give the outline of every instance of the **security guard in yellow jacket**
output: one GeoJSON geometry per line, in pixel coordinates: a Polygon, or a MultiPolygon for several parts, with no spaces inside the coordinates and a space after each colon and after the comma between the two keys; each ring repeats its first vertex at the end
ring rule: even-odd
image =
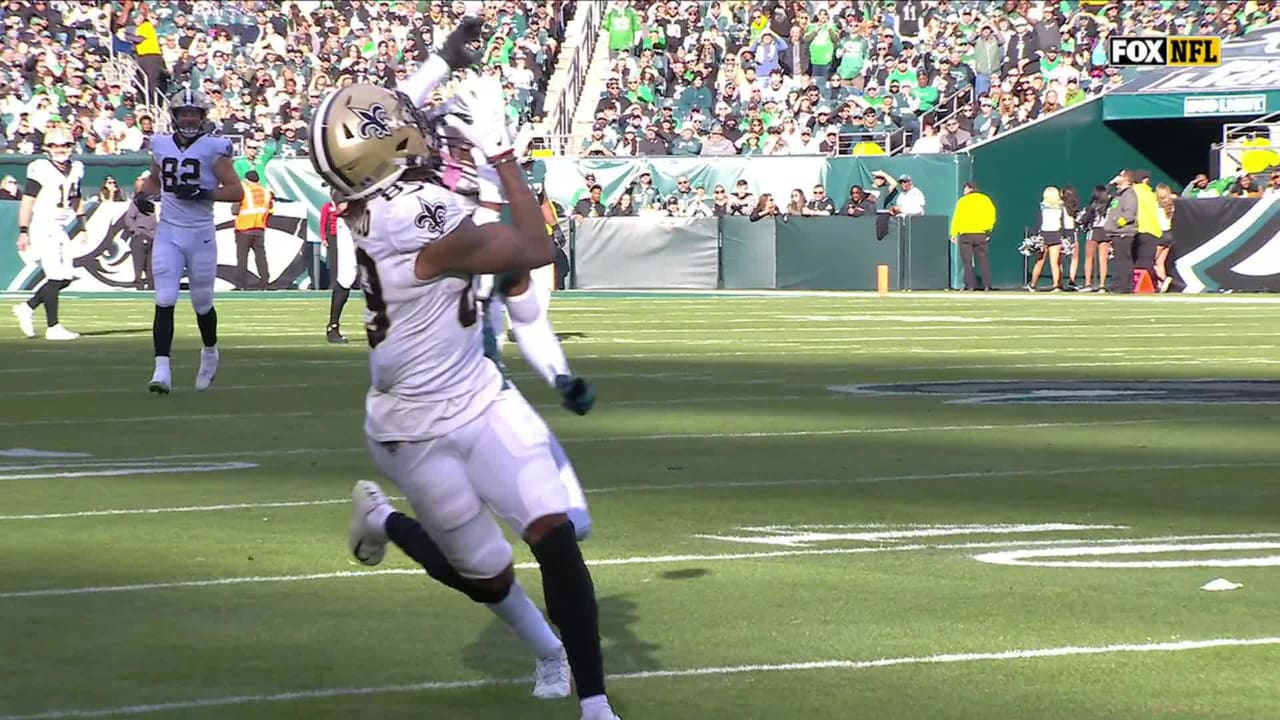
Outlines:
{"type": "Polygon", "coordinates": [[[1159,241],[1163,234],[1161,227],[1159,205],[1153,189],[1150,185],[1151,172],[1147,170],[1135,170],[1134,189],[1138,203],[1136,240],[1134,250],[1134,268],[1146,271],[1154,284],[1155,277],[1154,265],[1159,241]]]}
{"type": "Polygon", "coordinates": [[[989,257],[990,236],[996,222],[996,209],[989,196],[979,191],[976,184],[972,181],[965,184],[962,197],[957,201],[953,214],[950,230],[952,244],[958,244],[964,275],[964,290],[988,290],[993,286],[989,257]],[[982,286],[978,286],[974,265],[975,259],[981,268],[982,286]]]}

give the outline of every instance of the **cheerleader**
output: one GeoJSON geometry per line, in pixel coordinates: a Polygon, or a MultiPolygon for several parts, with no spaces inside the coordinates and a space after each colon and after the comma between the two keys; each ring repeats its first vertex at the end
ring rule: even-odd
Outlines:
{"type": "Polygon", "coordinates": [[[1171,231],[1172,219],[1175,211],[1174,200],[1174,195],[1170,187],[1165,184],[1158,184],[1155,191],[1158,207],[1159,220],[1162,236],[1158,239],[1154,267],[1159,283],[1158,291],[1162,293],[1168,292],[1173,283],[1173,278],[1168,274],[1167,264],[1174,241],[1173,235],[1171,231]]]}
{"type": "Polygon", "coordinates": [[[1057,188],[1051,186],[1045,188],[1040,206],[1040,225],[1039,230],[1046,250],[1038,259],[1034,267],[1031,281],[1027,289],[1035,293],[1046,259],[1049,263],[1053,283],[1051,292],[1059,292],[1061,288],[1061,273],[1060,258],[1063,233],[1066,222],[1066,215],[1061,196],[1057,188]]]}
{"type": "MultiPolygon", "coordinates": [[[[1084,248],[1084,285],[1080,290],[1084,292],[1105,291],[1109,257],[1111,246],[1102,227],[1111,201],[1111,196],[1105,185],[1095,185],[1089,205],[1081,213],[1078,225],[1089,233],[1084,248]],[[1096,255],[1099,271],[1099,281],[1097,285],[1092,285],[1093,268],[1096,255]]],[[[1074,280],[1076,263],[1073,259],[1072,268],[1072,279],[1074,280]]],[[[1078,249],[1076,255],[1081,255],[1078,249]]]]}
{"type": "Polygon", "coordinates": [[[1071,185],[1066,185],[1062,188],[1061,197],[1064,211],[1063,224],[1063,250],[1071,255],[1069,279],[1067,286],[1068,290],[1075,291],[1079,289],[1075,282],[1078,271],[1080,253],[1076,234],[1077,224],[1076,219],[1081,214],[1080,201],[1078,194],[1071,185]],[[1067,247],[1068,243],[1071,247],[1067,247]]]}

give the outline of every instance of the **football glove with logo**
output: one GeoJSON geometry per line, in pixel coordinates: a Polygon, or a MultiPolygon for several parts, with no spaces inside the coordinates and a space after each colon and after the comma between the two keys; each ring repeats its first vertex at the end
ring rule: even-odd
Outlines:
{"type": "Polygon", "coordinates": [[[208,200],[212,198],[212,192],[198,186],[192,185],[183,185],[176,188],[173,192],[174,196],[184,200],[198,201],[201,200],[208,200]]]}

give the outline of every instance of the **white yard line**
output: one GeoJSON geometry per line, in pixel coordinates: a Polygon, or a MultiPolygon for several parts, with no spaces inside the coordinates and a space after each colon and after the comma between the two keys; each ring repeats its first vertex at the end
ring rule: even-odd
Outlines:
{"type": "MultiPolygon", "coordinates": [[[[421,568],[389,568],[378,570],[336,571],[304,574],[249,576],[62,588],[44,588],[0,592],[0,601],[47,597],[60,597],[154,591],[185,588],[211,588],[253,584],[281,584],[327,580],[423,574],[421,568]]],[[[813,556],[837,556],[926,551],[943,551],[978,548],[1014,548],[1044,542],[1011,540],[1006,542],[911,544],[874,546],[870,547],[798,549],[749,552],[642,556],[586,560],[587,565],[594,568],[603,567],[744,561],[813,556]]],[[[1134,544],[1150,541],[1166,541],[1174,539],[1210,539],[1220,537],[1239,539],[1273,538],[1277,533],[1255,533],[1224,536],[1169,536],[1161,538],[1123,538],[1125,542],[1134,544]]],[[[539,566],[534,561],[515,564],[515,569],[536,570],[539,566]]],[[[1063,544],[1084,545],[1099,542],[1089,538],[1077,538],[1063,544]]]]}
{"type": "Polygon", "coordinates": [[[0,481],[15,481],[45,479],[91,478],[116,477],[132,477],[145,475],[226,472],[248,470],[258,467],[258,463],[248,462],[226,462],[222,463],[169,465],[97,468],[88,468],[81,470],[58,470],[30,471],[0,474],[0,481]]]}
{"type": "Polygon", "coordinates": [[[111,417],[101,418],[77,418],[43,419],[0,422],[0,427],[91,425],[106,425],[126,423],[171,422],[198,420],[229,420],[263,417],[283,418],[288,417],[306,418],[311,417],[352,414],[358,410],[326,411],[258,412],[168,415],[111,417]]]}
{"type": "MultiPolygon", "coordinates": [[[[885,355],[901,353],[947,356],[962,355],[974,355],[986,357],[1018,357],[1032,355],[1052,355],[1056,357],[1079,355],[1090,358],[1105,357],[1141,357],[1143,353],[1150,353],[1153,360],[1174,357],[1181,359],[1219,360],[1190,354],[1172,355],[1164,348],[1148,346],[1128,347],[1111,343],[1104,349],[1080,348],[1042,348],[1020,349],[984,348],[863,348],[858,352],[869,355],[885,355]]],[[[136,372],[139,368],[138,363],[105,365],[47,365],[28,367],[0,368],[0,375],[28,374],[54,376],[62,373],[79,374],[89,372],[120,371],[136,372]]],[[[338,366],[362,369],[367,366],[367,359],[362,354],[348,359],[246,362],[221,362],[219,368],[244,368],[281,367],[296,371],[300,365],[338,366]]],[[[589,373],[591,380],[608,378],[634,378],[638,379],[707,377],[705,375],[679,372],[631,372],[627,373],[589,373]]],[[[1197,346],[1194,350],[1198,353],[1225,350],[1278,350],[1280,345],[1237,344],[1227,345],[1197,346]]],[[[673,357],[669,355],[574,355],[570,359],[582,359],[628,357],[673,357]]],[[[535,380],[535,375],[517,371],[513,376],[521,380],[535,380]]],[[[716,357],[719,353],[699,353],[694,355],[716,357]]],[[[828,344],[821,349],[832,349],[828,344]]]]}
{"type": "MultiPolygon", "coordinates": [[[[1178,471],[1207,469],[1280,467],[1280,461],[1248,463],[1211,463],[1148,465],[1125,465],[1093,467],[1031,469],[888,475],[860,477],[802,478],[752,481],[699,482],[586,488],[588,495],[623,493],[712,490],[738,488],[756,488],[837,484],[870,484],[896,482],[971,479],[987,479],[1030,476],[1054,476],[1127,472],[1178,471]]],[[[349,497],[310,500],[289,500],[146,508],[99,509],[62,512],[0,515],[0,521],[31,521],[82,518],[213,512],[278,508],[296,508],[344,504],[351,502],[349,497]]]]}
{"type": "MultiPolygon", "coordinates": [[[[974,424],[931,426],[782,431],[751,431],[735,432],[567,437],[558,438],[562,444],[667,440],[738,439],[785,437],[813,437],[870,434],[895,434],[962,431],[1006,430],[1129,425],[1159,423],[1175,424],[1224,421],[1257,422],[1257,418],[1246,416],[1211,416],[1165,417],[1117,420],[1073,421],[1009,424],[974,424]]],[[[0,427],[38,425],[83,425],[229,419],[240,419],[254,417],[309,417],[359,414],[359,409],[337,411],[301,411],[277,413],[232,413],[102,418],[72,418],[0,422],[0,427]]],[[[317,448],[281,450],[255,450],[231,453],[199,453],[145,457],[141,460],[171,459],[181,457],[258,457],[312,453],[363,452],[364,448],[317,448]]],[[[807,399],[829,399],[825,396],[788,396],[717,397],[701,399],[687,399],[682,402],[724,402],[758,400],[807,399]]],[[[662,404],[668,401],[622,401],[637,404],[662,404]]],[[[124,460],[120,458],[105,458],[109,460],[124,460]]]]}
{"type": "MultiPolygon", "coordinates": [[[[137,387],[98,387],[5,391],[0,391],[0,397],[19,397],[42,396],[128,394],[142,396],[137,387]]],[[[347,382],[326,382],[316,381],[304,383],[272,383],[233,385],[220,384],[215,386],[216,392],[235,391],[256,391],[332,387],[365,386],[363,379],[353,375],[347,382]]]]}
{"type": "MultiPolygon", "coordinates": [[[[858,333],[856,328],[841,328],[838,335],[829,327],[821,338],[751,342],[749,338],[729,336],[716,338],[674,340],[670,338],[641,339],[623,331],[619,337],[598,337],[572,338],[571,347],[625,345],[649,345],[714,346],[723,344],[804,348],[826,349],[839,342],[847,349],[857,349],[858,343],[921,342],[1029,341],[1063,339],[1079,343],[1096,344],[1101,341],[1147,338],[1154,340],[1221,338],[1259,338],[1274,339],[1275,333],[1267,331],[1253,332],[1146,332],[1151,325],[1121,333],[1097,333],[1087,329],[1076,329],[1070,332],[1060,332],[1005,334],[986,334],[979,332],[979,326],[965,326],[966,335],[932,335],[938,329],[922,326],[920,335],[886,335],[872,336],[858,333]]],[[[233,353],[240,350],[270,350],[330,347],[323,340],[312,343],[285,343],[254,345],[222,345],[224,352],[233,353]]],[[[94,347],[93,352],[98,356],[137,355],[135,347],[94,347]]],[[[18,353],[47,353],[65,356],[64,349],[32,348],[10,345],[18,353]]],[[[655,351],[654,356],[665,357],[669,355],[655,351]]],[[[559,328],[560,332],[572,332],[564,328],[559,328]]],[[[289,332],[272,335],[289,336],[289,332]]],[[[229,337],[236,337],[230,333],[224,333],[229,337]]],[[[991,330],[1003,330],[999,326],[991,330]]],[[[744,333],[755,333],[744,329],[744,333]]]]}
{"type": "MultiPolygon", "coordinates": [[[[857,660],[844,659],[654,670],[608,675],[609,682],[623,682],[652,680],[840,670],[845,671],[861,671],[892,667],[1031,660],[1036,659],[1140,653],[1168,653],[1220,648],[1262,647],[1280,645],[1280,637],[1254,637],[1138,643],[1122,643],[1098,646],[1071,646],[1020,649],[986,652],[969,652],[857,660]]],[[[212,708],[390,694],[443,692],[451,690],[488,688],[527,684],[531,678],[513,677],[449,681],[433,681],[395,685],[334,687],[264,694],[193,698],[160,703],[122,706],[108,708],[52,710],[33,714],[0,716],[0,720],[68,720],[72,718],[97,718],[212,708]]]]}

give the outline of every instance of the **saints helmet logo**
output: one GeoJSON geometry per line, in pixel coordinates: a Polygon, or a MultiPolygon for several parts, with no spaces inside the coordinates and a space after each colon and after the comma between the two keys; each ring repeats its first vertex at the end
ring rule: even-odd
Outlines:
{"type": "Polygon", "coordinates": [[[415,218],[414,223],[419,228],[434,234],[440,234],[444,229],[446,209],[443,204],[429,202],[419,197],[421,211],[415,218]]]}
{"type": "Polygon", "coordinates": [[[352,112],[359,118],[361,122],[357,130],[358,135],[362,138],[376,138],[380,139],[390,137],[392,133],[386,109],[382,104],[375,104],[366,109],[351,107],[352,112]]]}

